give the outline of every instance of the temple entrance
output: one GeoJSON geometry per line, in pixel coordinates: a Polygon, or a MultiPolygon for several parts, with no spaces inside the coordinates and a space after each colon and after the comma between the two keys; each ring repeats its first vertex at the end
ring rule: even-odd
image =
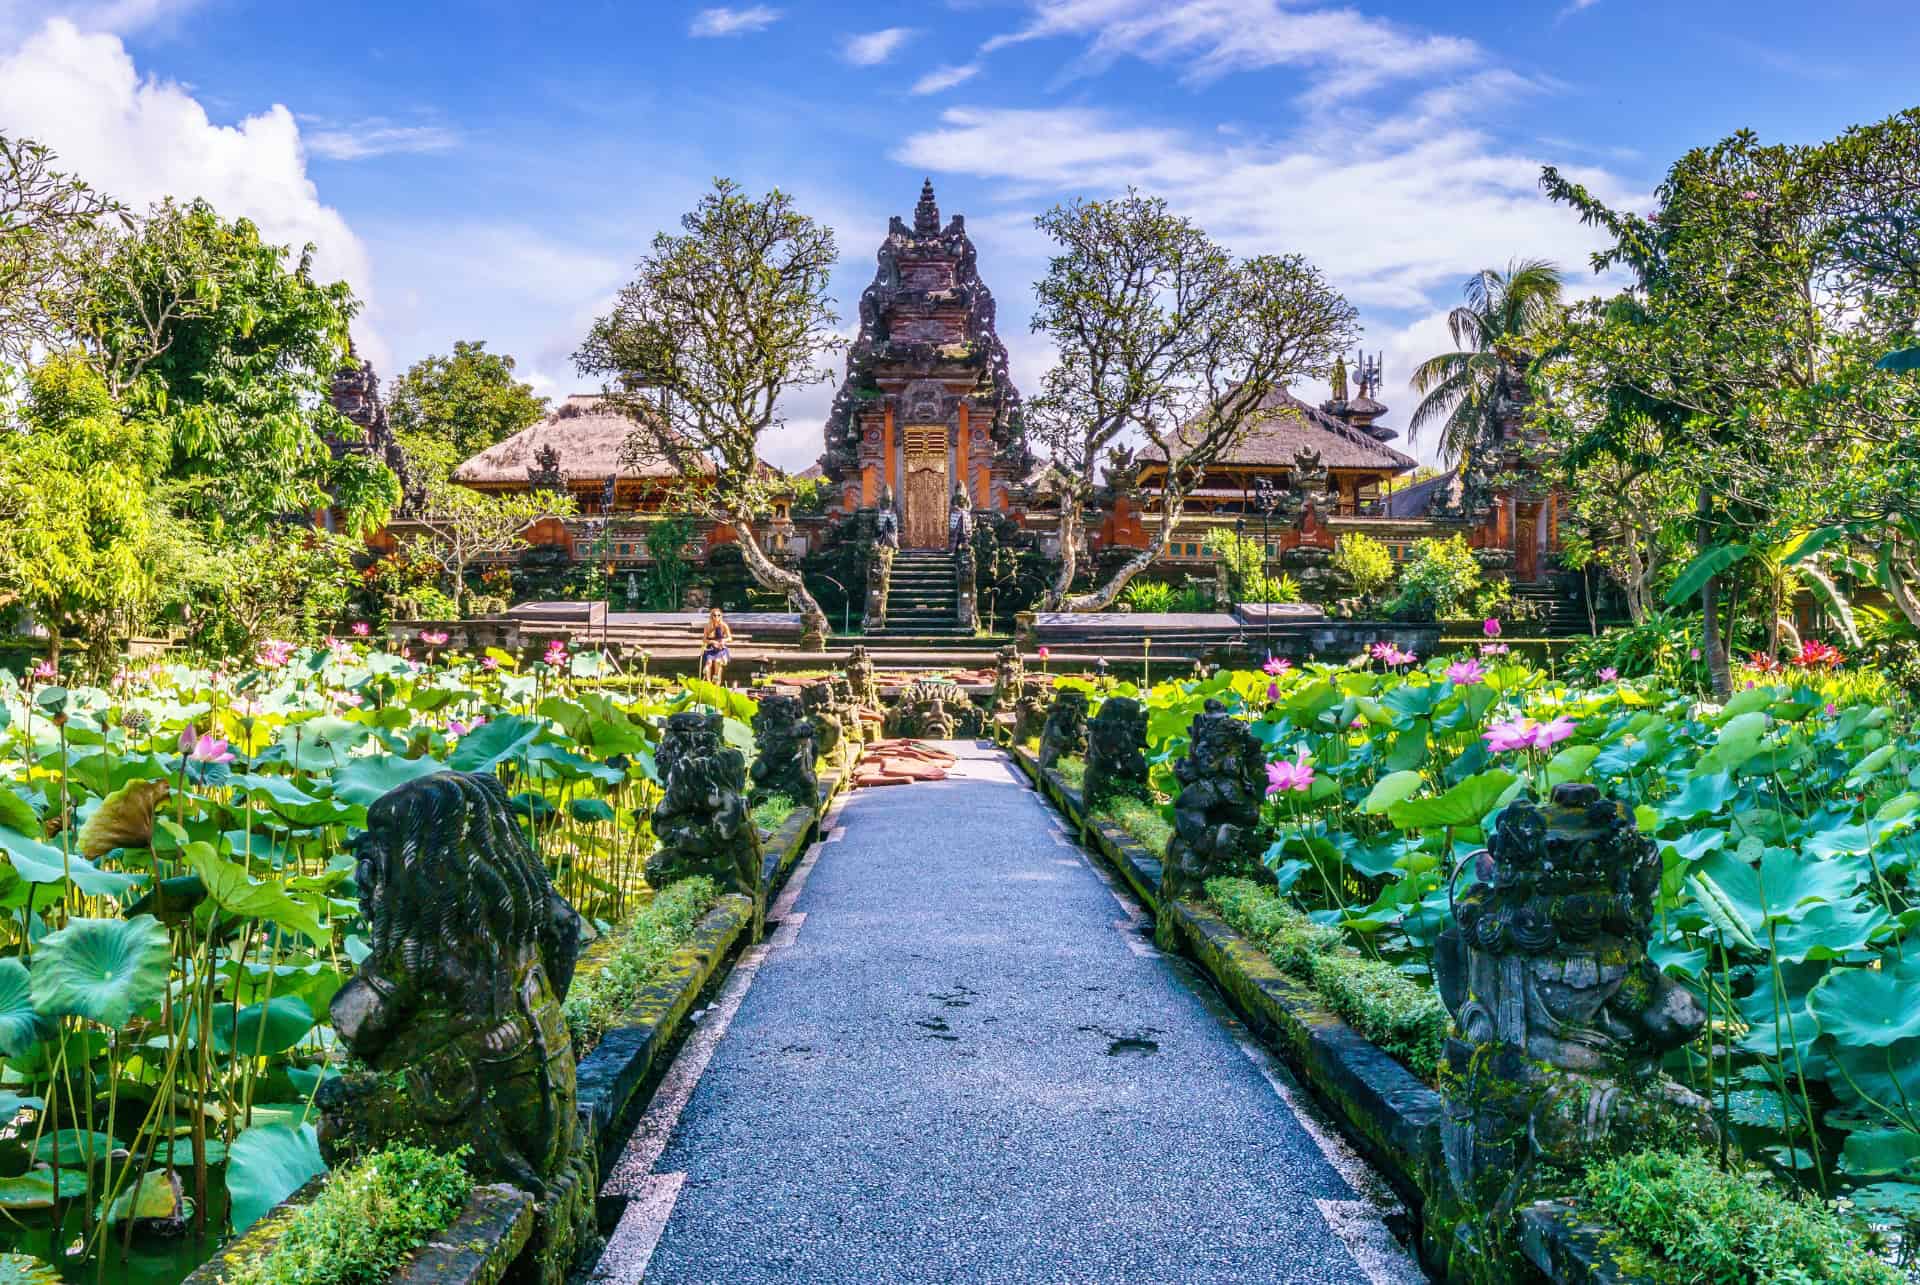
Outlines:
{"type": "Polygon", "coordinates": [[[941,549],[947,541],[949,490],[947,467],[947,431],[944,426],[906,427],[905,434],[905,484],[902,545],[914,549],[941,549]]]}

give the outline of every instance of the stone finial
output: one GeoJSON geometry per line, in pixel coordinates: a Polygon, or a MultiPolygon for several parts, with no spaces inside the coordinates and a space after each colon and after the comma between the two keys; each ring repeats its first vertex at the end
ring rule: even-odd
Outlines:
{"type": "Polygon", "coordinates": [[[1063,757],[1084,754],[1087,745],[1088,701],[1086,692],[1072,688],[1063,688],[1056,691],[1041,734],[1037,759],[1041,768],[1051,768],[1063,757]]]}
{"type": "Polygon", "coordinates": [[[915,209],[914,228],[916,235],[925,237],[938,235],[940,228],[940,217],[930,176],[924,180],[922,191],[915,209]]]}
{"type": "Polygon", "coordinates": [[[556,1284],[592,1232],[597,1171],[594,1138],[578,1124],[574,1052],[561,1006],[578,959],[581,918],[559,894],[522,834],[501,784],[493,775],[443,772],[403,784],[374,801],[356,853],[355,883],[371,949],[355,976],[333,996],[329,1015],[342,1044],[372,1069],[328,1081],[319,1091],[321,1151],[333,1165],[396,1141],[422,1143],[442,1150],[470,1146],[477,1178],[509,1182],[537,1198],[530,1280],[556,1284]]]}
{"type": "Polygon", "coordinates": [[[1130,697],[1109,696],[1088,726],[1088,744],[1083,789],[1083,807],[1090,810],[1116,796],[1125,795],[1144,798],[1147,790],[1148,767],[1144,756],[1147,716],[1145,706],[1130,697]]]}
{"type": "Polygon", "coordinates": [[[1456,1024],[1447,1048],[1442,1139],[1453,1203],[1455,1277],[1492,1280],[1518,1262],[1514,1211],[1544,1192],[1543,1176],[1577,1171],[1593,1159],[1686,1133],[1714,1137],[1707,1103],[1659,1071],[1661,1055],[1696,1038],[1707,1019],[1695,998],[1662,972],[1646,951],[1662,866],[1654,844],[1639,833],[1628,809],[1587,783],[1557,786],[1546,808],[1522,799],[1504,809],[1474,871],[1475,883],[1454,902],[1454,920],[1440,934],[1434,963],[1439,992],[1456,1024]]]}
{"type": "Polygon", "coordinates": [[[800,697],[776,692],[762,698],[751,723],[759,753],[751,771],[753,784],[751,801],[756,804],[774,794],[784,795],[802,808],[812,808],[818,801],[818,780],[814,766],[818,752],[815,730],[800,697]]]}
{"type": "Polygon", "coordinates": [[[1332,373],[1331,386],[1331,405],[1345,404],[1349,399],[1348,376],[1346,364],[1343,356],[1337,356],[1332,373]]]}
{"type": "Polygon", "coordinates": [[[1173,833],[1164,858],[1160,891],[1162,906],[1203,893],[1206,879],[1258,870],[1265,845],[1260,832],[1260,807],[1266,785],[1264,751],[1245,721],[1231,715],[1219,701],[1210,699],[1190,725],[1188,753],[1174,764],[1174,775],[1182,789],[1174,802],[1173,833]]]}

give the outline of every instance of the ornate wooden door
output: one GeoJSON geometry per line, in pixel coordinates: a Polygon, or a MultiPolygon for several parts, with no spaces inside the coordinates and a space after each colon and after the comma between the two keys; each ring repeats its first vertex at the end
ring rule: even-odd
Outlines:
{"type": "Polygon", "coordinates": [[[908,427],[905,431],[905,507],[902,544],[906,548],[931,549],[944,548],[947,542],[949,491],[947,468],[947,432],[944,426],[908,427]]]}

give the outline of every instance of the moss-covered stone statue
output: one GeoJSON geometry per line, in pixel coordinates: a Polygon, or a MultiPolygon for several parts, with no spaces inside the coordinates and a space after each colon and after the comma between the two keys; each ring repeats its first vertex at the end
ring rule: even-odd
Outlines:
{"type": "Polygon", "coordinates": [[[845,672],[854,703],[876,710],[880,707],[880,695],[876,680],[875,667],[867,650],[863,645],[855,644],[849,654],[845,672]]]}
{"type": "Polygon", "coordinates": [[[1148,769],[1144,753],[1147,717],[1144,705],[1129,697],[1109,696],[1088,726],[1086,765],[1083,783],[1083,804],[1089,810],[1119,796],[1146,797],[1148,769]]]}
{"type": "Polygon", "coordinates": [[[895,738],[952,739],[962,731],[955,716],[956,704],[964,707],[967,698],[951,683],[917,682],[902,688],[889,714],[888,730],[895,738]]]}
{"type": "Polygon", "coordinates": [[[858,734],[847,727],[839,710],[835,707],[832,685],[825,680],[818,680],[802,687],[800,700],[811,725],[818,754],[833,764],[844,763],[848,739],[858,734]]]}
{"type": "Polygon", "coordinates": [[[535,1237],[514,1278],[556,1285],[575,1256],[592,1246],[597,1169],[593,1138],[576,1113],[575,1058],[561,1007],[578,958],[581,918],[554,888],[509,810],[506,792],[493,775],[444,772],[403,784],[375,801],[357,851],[355,880],[370,953],[330,1003],[331,1022],[345,1048],[371,1068],[327,1082],[319,1092],[321,1148],[331,1165],[398,1140],[471,1152],[470,1166],[484,1179],[507,1181],[537,1197],[535,1237]]]}
{"type": "MultiPolygon", "coordinates": [[[[1210,699],[1191,723],[1188,753],[1174,764],[1174,775],[1181,788],[1173,806],[1173,833],[1164,856],[1160,892],[1162,907],[1203,894],[1205,881],[1218,876],[1244,874],[1259,868],[1265,845],[1260,830],[1260,808],[1266,782],[1264,752],[1247,723],[1227,712],[1219,701],[1210,699]]],[[[1168,944],[1169,922],[1162,916],[1162,945],[1168,944]]]]}
{"type": "Polygon", "coordinates": [[[1014,705],[1014,724],[1013,735],[1016,743],[1024,745],[1028,740],[1038,738],[1042,731],[1047,717],[1047,701],[1050,690],[1050,682],[1042,677],[1027,675],[1022,678],[1017,699],[1014,705]]]}
{"type": "Polygon", "coordinates": [[[1037,758],[1042,769],[1053,768],[1060,758],[1084,754],[1087,742],[1088,700],[1086,692],[1075,688],[1056,689],[1041,735],[1037,758]]]}
{"type": "Polygon", "coordinates": [[[670,715],[655,762],[664,782],[663,797],[652,813],[652,826],[659,846],[645,864],[648,883],[656,889],[697,874],[711,879],[722,892],[741,892],[759,904],[762,855],[757,829],[752,822],[746,794],[746,765],[742,752],[723,743],[724,719],[717,713],[690,710],[670,715]]]}
{"type": "Polygon", "coordinates": [[[1444,1164],[1456,1207],[1443,1221],[1453,1227],[1452,1243],[1436,1246],[1454,1280],[1511,1280],[1518,1263],[1513,1214],[1522,1204],[1554,1192],[1587,1163],[1613,1152],[1714,1136],[1707,1103],[1659,1071],[1660,1057],[1696,1038],[1707,1020],[1698,1002],[1648,958],[1647,947],[1662,867],[1654,844],[1639,833],[1628,809],[1589,784],[1556,786],[1548,808],[1521,799],[1505,808],[1476,867],[1474,884],[1455,902],[1453,920],[1439,936],[1435,967],[1440,995],[1456,1022],[1442,1077],[1444,1164]]]}
{"type": "Polygon", "coordinates": [[[800,697],[774,692],[761,698],[752,722],[758,753],[750,773],[753,781],[751,800],[755,805],[771,795],[784,795],[802,808],[811,808],[817,803],[819,786],[815,768],[817,753],[814,728],[800,697]]]}

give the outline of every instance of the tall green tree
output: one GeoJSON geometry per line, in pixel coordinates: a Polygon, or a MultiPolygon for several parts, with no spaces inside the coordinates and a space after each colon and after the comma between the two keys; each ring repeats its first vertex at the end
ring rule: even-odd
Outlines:
{"type": "Polygon", "coordinates": [[[1542,259],[1513,260],[1505,270],[1481,269],[1464,286],[1465,303],[1449,312],[1448,327],[1457,349],[1428,358],[1415,369],[1410,383],[1423,396],[1409,421],[1409,440],[1417,441],[1423,429],[1438,427],[1442,457],[1450,464],[1467,460],[1501,440],[1500,409],[1537,355],[1536,335],[1559,313],[1563,278],[1557,266],[1542,259]]]}
{"type": "Polygon", "coordinates": [[[574,359],[582,372],[605,378],[606,398],[634,422],[626,448],[635,459],[664,463],[695,483],[682,490],[686,504],[735,530],[748,569],[758,584],[787,594],[800,607],[807,636],[823,640],[830,624],[799,573],[776,564],[762,547],[754,526],[769,510],[778,479],[761,463],[760,442],[784,422],[778,408],[784,394],[834,377],[827,359],[842,346],[828,288],[838,254],[833,231],[798,210],[790,196],[776,189],[758,198],[721,179],[681,221],[681,233],[661,232],[609,313],[596,321],[574,359]]]}
{"type": "Polygon", "coordinates": [[[456,341],[452,355],[432,355],[422,359],[393,381],[387,401],[390,419],[410,466],[423,482],[444,480],[461,462],[539,421],[547,412],[547,399],[535,395],[532,386],[515,378],[515,360],[511,356],[487,351],[485,341],[456,341]]]}
{"type": "Polygon", "coordinates": [[[1060,359],[1024,412],[1029,433],[1053,458],[1060,496],[1061,570],[1045,601],[1053,610],[1098,611],[1110,604],[1133,578],[1162,554],[1180,520],[1186,499],[1209,467],[1267,417],[1269,396],[1297,378],[1327,373],[1335,356],[1356,336],[1356,312],[1303,257],[1267,255],[1238,261],[1191,220],[1173,213],[1163,199],[1131,191],[1115,201],[1077,201],[1039,216],[1036,223],[1056,244],[1046,275],[1038,285],[1033,328],[1055,341],[1060,359]],[[1071,592],[1087,513],[1106,487],[1127,489],[1137,458],[1164,464],[1159,524],[1145,549],[1115,569],[1105,582],[1078,596],[1071,592]]]}
{"type": "Polygon", "coordinates": [[[169,449],[165,429],[154,422],[122,418],[103,380],[84,360],[64,355],[47,360],[31,373],[21,429],[0,433],[0,585],[26,604],[50,632],[50,657],[57,662],[65,632],[83,637],[97,669],[106,667],[115,635],[140,623],[157,596],[153,483],[169,449]]]}
{"type": "Polygon", "coordinates": [[[74,339],[73,309],[111,234],[123,227],[128,212],[74,174],[58,169],[56,153],[41,143],[0,133],[0,360],[24,368],[41,352],[63,348],[74,339]]]}

